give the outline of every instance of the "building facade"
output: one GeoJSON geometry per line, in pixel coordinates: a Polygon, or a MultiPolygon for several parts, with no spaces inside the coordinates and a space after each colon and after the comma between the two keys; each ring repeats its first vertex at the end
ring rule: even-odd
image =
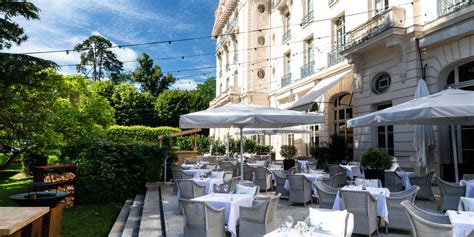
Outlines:
{"type": "MultiPolygon", "coordinates": [[[[322,145],[329,140],[330,135],[337,134],[345,137],[349,146],[348,152],[357,160],[368,147],[382,147],[397,159],[402,167],[410,167],[421,173],[427,172],[416,165],[416,154],[413,144],[413,126],[392,126],[349,128],[344,124],[348,119],[404,102],[413,98],[418,80],[424,77],[432,94],[449,87],[474,90],[474,2],[470,0],[327,0],[221,0],[216,11],[213,33],[217,40],[216,54],[217,76],[216,98],[211,102],[211,108],[238,102],[284,108],[289,108],[310,93],[321,95],[305,110],[323,113],[326,118],[326,123],[307,126],[312,132],[308,134],[282,135],[272,139],[277,155],[279,146],[283,144],[294,144],[298,149],[300,155],[308,155],[309,147],[322,145]]],[[[437,145],[434,151],[434,169],[442,178],[453,179],[453,167],[448,126],[438,126],[434,128],[437,145]]],[[[460,154],[460,173],[474,170],[474,127],[460,126],[454,128],[457,132],[460,154]]],[[[222,138],[229,130],[215,129],[212,133],[222,138]]]]}

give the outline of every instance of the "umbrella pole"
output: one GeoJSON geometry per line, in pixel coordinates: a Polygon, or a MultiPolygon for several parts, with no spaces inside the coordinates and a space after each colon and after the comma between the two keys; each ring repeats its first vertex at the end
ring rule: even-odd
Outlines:
{"type": "Polygon", "coordinates": [[[273,135],[269,134],[269,155],[270,163],[272,162],[271,155],[272,147],[271,138],[272,136],[273,135]]]}
{"type": "Polygon", "coordinates": [[[241,162],[240,160],[241,166],[241,184],[243,181],[243,170],[244,164],[243,166],[244,161],[243,154],[243,127],[240,127],[240,154],[241,162]]]}
{"type": "Polygon", "coordinates": [[[451,135],[452,143],[453,155],[453,159],[455,175],[455,180],[457,184],[459,182],[458,169],[458,159],[457,148],[457,144],[455,134],[455,127],[453,124],[451,127],[451,135]]]}

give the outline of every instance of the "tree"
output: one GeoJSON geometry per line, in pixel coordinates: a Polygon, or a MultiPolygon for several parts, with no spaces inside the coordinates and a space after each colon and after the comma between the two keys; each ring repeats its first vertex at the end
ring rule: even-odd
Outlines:
{"type": "Polygon", "coordinates": [[[135,86],[131,84],[127,83],[122,83],[114,87],[114,91],[111,98],[111,103],[116,110],[116,119],[118,125],[136,125],[157,126],[157,119],[154,110],[154,98],[148,92],[142,93],[137,90],[135,86]]]}
{"type": "Polygon", "coordinates": [[[179,117],[180,115],[205,109],[208,107],[208,103],[205,103],[205,99],[200,94],[195,91],[168,90],[161,93],[157,98],[155,104],[155,109],[160,125],[165,126],[163,125],[178,127],[179,125],[179,117]]]}
{"type": "Polygon", "coordinates": [[[92,72],[91,77],[92,81],[101,81],[105,77],[111,77],[115,74],[122,72],[123,63],[118,60],[116,54],[111,51],[112,43],[107,39],[99,35],[92,35],[87,39],[80,43],[75,46],[74,50],[80,53],[80,64],[76,66],[77,71],[86,74],[88,73],[88,67],[91,67],[92,72]]]}
{"type": "Polygon", "coordinates": [[[143,91],[148,92],[153,96],[157,97],[156,96],[165,90],[167,90],[171,84],[173,84],[176,80],[170,73],[164,76],[159,66],[154,64],[153,60],[145,53],[142,53],[142,57],[138,58],[139,65],[132,74],[133,79],[140,84],[143,91]]]}
{"type": "Polygon", "coordinates": [[[0,16],[3,16],[0,20],[0,50],[8,49],[12,47],[12,43],[19,45],[23,42],[28,38],[23,29],[19,24],[13,22],[12,19],[16,17],[22,17],[28,20],[34,20],[39,19],[38,13],[40,9],[36,7],[33,3],[21,2],[10,0],[3,0],[0,5],[0,16]]]}
{"type": "Polygon", "coordinates": [[[209,78],[201,84],[198,84],[196,89],[199,94],[200,94],[205,98],[208,103],[213,99],[215,98],[216,94],[216,79],[214,78],[209,78]]]}

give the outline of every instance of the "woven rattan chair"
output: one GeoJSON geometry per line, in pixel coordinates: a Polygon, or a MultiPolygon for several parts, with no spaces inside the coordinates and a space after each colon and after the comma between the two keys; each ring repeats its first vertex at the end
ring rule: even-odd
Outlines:
{"type": "Polygon", "coordinates": [[[254,176],[253,183],[258,186],[259,186],[261,191],[266,191],[272,188],[272,173],[266,168],[260,167],[254,169],[254,176]]]}
{"type": "Polygon", "coordinates": [[[407,212],[411,224],[412,232],[413,236],[418,237],[442,237],[453,236],[453,227],[450,221],[448,216],[428,212],[421,209],[417,207],[412,203],[407,200],[401,203],[407,212]]]}
{"type": "Polygon", "coordinates": [[[417,198],[425,199],[429,199],[433,198],[434,200],[434,196],[432,190],[431,183],[434,172],[431,172],[423,176],[409,177],[409,178],[411,185],[416,185],[420,187],[420,189],[417,195],[417,198]]]}
{"type": "Polygon", "coordinates": [[[239,215],[239,236],[250,237],[260,237],[276,229],[277,227],[275,221],[275,214],[280,196],[279,195],[268,198],[262,199],[258,199],[254,201],[251,207],[240,206],[239,215]]]}
{"type": "Polygon", "coordinates": [[[204,185],[200,185],[196,183],[192,180],[177,180],[178,189],[180,195],[178,196],[182,199],[184,199],[189,200],[197,197],[204,196],[206,193],[206,188],[204,185]]]}
{"type": "Polygon", "coordinates": [[[321,181],[318,181],[312,184],[314,185],[317,191],[319,200],[319,207],[322,208],[328,209],[332,209],[338,190],[338,189],[332,187],[321,181]]]}
{"type": "Polygon", "coordinates": [[[259,186],[256,185],[250,182],[242,182],[244,183],[240,183],[236,185],[236,188],[233,193],[237,193],[237,186],[242,186],[255,188],[254,189],[253,193],[254,197],[257,197],[258,193],[259,195],[260,190],[259,186]]]}
{"type": "Polygon", "coordinates": [[[462,179],[465,180],[474,180],[474,174],[470,174],[466,173],[464,175],[463,173],[462,179]]]}
{"type": "Polygon", "coordinates": [[[411,226],[410,222],[407,218],[405,209],[401,206],[401,202],[406,200],[413,203],[417,194],[419,187],[415,185],[404,191],[398,192],[394,192],[390,193],[390,197],[386,197],[387,206],[389,215],[388,214],[389,221],[385,224],[386,229],[386,233],[388,233],[388,229],[390,228],[407,230],[411,230],[411,226]]]}
{"type": "Polygon", "coordinates": [[[306,207],[306,202],[311,201],[312,203],[311,181],[304,176],[302,175],[288,175],[287,177],[289,184],[289,203],[303,203],[306,207]]]}
{"type": "Polygon", "coordinates": [[[179,201],[183,212],[184,226],[183,237],[206,237],[225,236],[225,208],[215,208],[205,202],[186,200],[180,199],[179,201]]]}
{"type": "Polygon", "coordinates": [[[172,169],[173,183],[174,181],[173,192],[176,193],[177,193],[178,189],[177,182],[175,181],[185,179],[190,179],[194,178],[194,175],[189,175],[182,171],[182,169],[172,169]]]}
{"type": "Polygon", "coordinates": [[[340,191],[346,210],[354,215],[354,229],[353,233],[358,234],[368,235],[369,237],[376,231],[378,235],[378,221],[376,211],[376,199],[367,191],[340,190],[340,191]]]}
{"type": "MultiPolygon", "coordinates": [[[[468,211],[465,202],[472,201],[470,202],[474,201],[474,198],[462,197],[461,197],[459,201],[458,208],[457,210],[460,211],[468,211]]],[[[470,211],[472,211],[471,209],[470,211]]]]}
{"type": "Polygon", "coordinates": [[[338,165],[330,165],[329,167],[329,171],[330,177],[331,177],[337,174],[341,173],[346,174],[346,170],[338,165]]]}
{"type": "Polygon", "coordinates": [[[318,160],[314,160],[316,161],[308,162],[307,165],[308,169],[316,170],[318,165],[318,160]]]}
{"type": "Polygon", "coordinates": [[[284,175],[294,175],[296,172],[296,167],[293,167],[287,170],[281,171],[284,173],[286,174],[284,175]]]}
{"type": "Polygon", "coordinates": [[[391,193],[392,192],[399,192],[403,190],[402,176],[401,178],[398,174],[398,173],[391,171],[386,171],[384,175],[385,185],[385,187],[389,189],[391,193]]]}
{"type": "Polygon", "coordinates": [[[335,185],[336,176],[333,176],[329,178],[325,178],[321,180],[324,183],[329,186],[334,188],[338,186],[335,185]]]}
{"type": "Polygon", "coordinates": [[[446,210],[457,210],[460,198],[461,197],[463,197],[466,193],[466,187],[464,186],[459,185],[450,183],[443,180],[437,177],[434,177],[440,189],[440,211],[443,212],[446,210]]]}
{"type": "MultiPolygon", "coordinates": [[[[243,179],[248,181],[252,181],[253,176],[253,172],[254,168],[253,168],[246,163],[244,161],[243,168],[243,179]]],[[[239,175],[241,174],[240,169],[240,164],[238,164],[238,167],[237,165],[239,172],[238,170],[239,175]]]]}
{"type": "Polygon", "coordinates": [[[216,184],[214,184],[213,188],[213,192],[215,193],[234,193],[236,188],[236,186],[240,181],[240,176],[236,177],[234,177],[230,180],[218,185],[216,184]],[[226,192],[226,188],[228,188],[227,192],[226,192]]]}
{"type": "Polygon", "coordinates": [[[226,181],[230,181],[233,177],[233,172],[229,171],[225,171],[224,174],[223,180],[226,181]]]}
{"type": "Polygon", "coordinates": [[[288,197],[289,193],[284,187],[285,182],[287,177],[286,174],[280,171],[274,171],[273,175],[274,175],[276,186],[275,190],[275,194],[279,194],[282,196],[288,197]]]}
{"type": "Polygon", "coordinates": [[[335,177],[333,184],[333,187],[343,187],[343,186],[347,185],[347,181],[346,174],[344,173],[339,173],[333,176],[335,177]]]}
{"type": "Polygon", "coordinates": [[[232,172],[233,176],[237,176],[238,170],[237,166],[232,163],[233,162],[227,161],[221,161],[220,160],[219,165],[223,171],[228,171],[232,172]]]}

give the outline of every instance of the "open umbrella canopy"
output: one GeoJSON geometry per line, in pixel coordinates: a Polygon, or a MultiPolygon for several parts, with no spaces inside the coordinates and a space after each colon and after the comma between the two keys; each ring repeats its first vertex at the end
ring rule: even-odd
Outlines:
{"type": "Polygon", "coordinates": [[[293,126],[307,124],[316,124],[324,122],[324,116],[309,113],[259,106],[248,105],[240,103],[238,104],[231,104],[216,108],[213,108],[180,116],[180,128],[226,128],[230,127],[249,128],[276,128],[293,126]]]}
{"type": "Polygon", "coordinates": [[[404,103],[382,110],[357,117],[347,121],[347,125],[350,127],[373,126],[388,125],[407,124],[416,125],[474,125],[474,91],[468,91],[457,89],[448,89],[443,91],[424,97],[414,99],[404,103]]]}
{"type": "MultiPolygon", "coordinates": [[[[247,128],[243,129],[243,134],[246,135],[267,135],[286,134],[292,134],[309,133],[312,131],[308,129],[295,128],[287,127],[285,128],[247,128]]],[[[239,132],[235,132],[235,135],[241,134],[239,132]]]]}

